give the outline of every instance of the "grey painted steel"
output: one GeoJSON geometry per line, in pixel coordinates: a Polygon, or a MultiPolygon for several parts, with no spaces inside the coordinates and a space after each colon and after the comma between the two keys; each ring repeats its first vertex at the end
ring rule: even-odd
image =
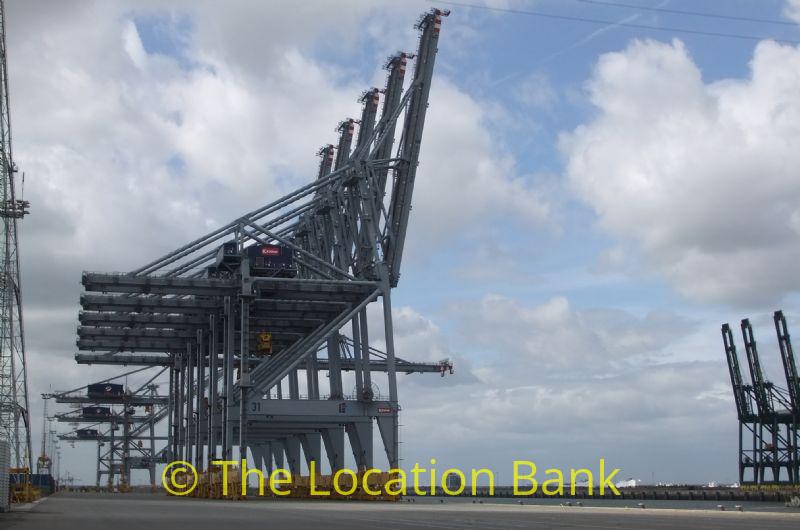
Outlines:
{"type": "MultiPolygon", "coordinates": [[[[151,487],[156,485],[156,465],[167,461],[164,450],[158,451],[156,442],[167,442],[165,449],[169,448],[172,438],[172,430],[168,429],[167,436],[156,435],[155,428],[156,424],[168,417],[172,405],[171,396],[157,395],[158,385],[152,382],[168,369],[157,370],[149,380],[133,391],[125,391],[121,397],[89,397],[78,393],[88,387],[44,395],[45,399],[54,398],[57,403],[106,405],[113,411],[109,417],[83,417],[79,411],[57,414],[53,417],[56,421],[74,424],[87,424],[98,429],[98,435],[93,437],[82,435],[76,430],[58,435],[60,440],[73,443],[82,442],[97,443],[97,484],[99,487],[102,475],[107,475],[110,486],[117,477],[121,484],[130,484],[131,469],[143,469],[148,471],[151,487]],[[144,407],[144,414],[135,414],[136,409],[144,407]]],[[[130,372],[111,379],[120,379],[127,376],[130,372]]]]}
{"type": "Polygon", "coordinates": [[[225,323],[226,327],[225,338],[224,367],[225,366],[223,378],[224,398],[224,413],[222,423],[223,433],[222,456],[229,461],[232,457],[232,418],[230,411],[234,405],[233,370],[234,354],[233,350],[234,346],[234,329],[233,308],[230,297],[225,297],[225,323]]]}
{"type": "MultiPolygon", "coordinates": [[[[163,416],[168,422],[167,447],[159,456],[191,460],[201,469],[205,460],[219,455],[230,460],[235,450],[267,469],[286,463],[299,472],[302,459],[319,462],[324,452],[332,469],[345,466],[345,432],[359,470],[373,466],[373,423],[377,423],[390,465],[399,463],[397,373],[442,373],[452,371],[451,363],[412,363],[396,358],[390,292],[398,282],[442,17],[448,13],[433,9],[418,22],[421,37],[416,55],[402,53],[389,60],[385,90],[372,89],[363,94],[360,121],[349,119],[340,123],[337,147],[323,146],[317,178],[308,184],[127,274],[84,272],[76,359],[79,363],[162,365],[169,370],[169,392],[163,416]],[[219,269],[205,277],[205,267],[215,261],[217,246],[224,241],[234,241],[240,251],[250,244],[282,244],[292,250],[297,267],[297,277],[251,277],[247,259],[231,270],[219,269]],[[371,347],[367,305],[381,297],[386,353],[371,347]],[[386,373],[389,395],[387,400],[375,395],[373,377],[377,372],[386,373]],[[352,370],[356,383],[355,396],[344,390],[342,372],[352,370]],[[258,350],[258,334],[269,332],[273,351],[258,350]],[[403,93],[406,65],[417,57],[410,87],[403,93]],[[329,397],[321,396],[319,370],[328,371],[329,397]],[[396,123],[405,112],[402,135],[395,143],[396,123]],[[301,396],[299,371],[305,371],[306,397],[301,396]],[[341,330],[348,329],[353,337],[345,337],[341,330]],[[384,99],[379,117],[381,91],[384,99]]],[[[121,471],[126,478],[134,456],[126,454],[123,468],[108,460],[109,481],[121,471]]],[[[153,425],[153,413],[143,418],[153,425]]],[[[135,423],[125,437],[140,427],[135,423]]]]}
{"type": "Polygon", "coordinates": [[[9,490],[10,486],[10,481],[9,470],[11,466],[11,447],[7,440],[0,439],[0,513],[9,511],[10,507],[10,494],[9,490]]]}
{"type": "MultiPolygon", "coordinates": [[[[98,364],[144,366],[168,366],[172,364],[172,357],[161,355],[131,355],[125,354],[110,356],[102,354],[75,354],[76,361],[80,364],[98,364]]],[[[441,361],[433,363],[415,362],[406,361],[401,359],[396,359],[396,372],[405,374],[422,373],[439,373],[448,372],[452,366],[448,361],[441,361]]],[[[314,362],[310,358],[300,365],[301,370],[308,370],[309,374],[313,373],[312,363],[316,363],[316,370],[330,371],[329,359],[325,358],[317,358],[314,362]]],[[[370,372],[387,372],[387,360],[374,358],[369,361],[369,365],[364,364],[365,375],[368,367],[370,372]]],[[[340,371],[352,371],[357,370],[356,361],[352,358],[341,358],[339,362],[340,371]]],[[[312,384],[307,384],[307,388],[311,388],[312,384]]],[[[367,384],[364,388],[370,388],[367,384]]]]}
{"type": "Polygon", "coordinates": [[[776,311],[774,314],[774,320],[786,381],[789,398],[792,410],[794,414],[800,414],[800,378],[794,356],[787,324],[782,311],[776,311]]]}
{"type": "Polygon", "coordinates": [[[421,20],[417,27],[422,31],[413,80],[413,86],[417,87],[409,104],[404,123],[403,140],[399,154],[398,168],[396,172],[388,223],[390,228],[389,242],[386,251],[386,260],[389,265],[392,285],[397,285],[411,206],[412,197],[421,144],[431,82],[441,23],[441,15],[435,14],[421,20]]]}

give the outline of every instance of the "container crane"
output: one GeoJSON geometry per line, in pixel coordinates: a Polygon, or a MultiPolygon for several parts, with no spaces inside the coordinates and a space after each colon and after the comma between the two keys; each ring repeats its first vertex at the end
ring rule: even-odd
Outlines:
{"type": "Polygon", "coordinates": [[[732,333],[729,324],[722,325],[722,333],[739,425],[739,478],[741,484],[799,484],[800,474],[797,441],[798,437],[797,390],[797,373],[786,323],[783,313],[779,311],[773,314],[789,390],[783,389],[767,379],[762,366],[752,326],[748,318],[741,321],[741,330],[747,356],[751,385],[746,384],[742,376],[732,333]],[[752,469],[752,476],[748,476],[747,469],[752,469]]]}

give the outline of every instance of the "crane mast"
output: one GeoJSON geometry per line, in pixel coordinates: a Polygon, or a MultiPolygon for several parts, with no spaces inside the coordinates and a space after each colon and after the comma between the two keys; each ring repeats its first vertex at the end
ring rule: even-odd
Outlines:
{"type": "Polygon", "coordinates": [[[0,262],[0,349],[0,437],[10,442],[12,453],[11,461],[13,466],[32,468],[32,459],[27,371],[22,310],[22,292],[20,279],[17,222],[28,212],[29,202],[17,198],[15,187],[16,166],[13,162],[9,103],[5,7],[5,3],[0,0],[0,184],[2,191],[0,214],[3,224],[2,258],[0,262]]]}
{"type": "Polygon", "coordinates": [[[52,469],[52,460],[48,453],[48,398],[43,395],[43,413],[42,424],[41,447],[40,455],[37,460],[36,470],[37,474],[50,474],[52,469]]]}

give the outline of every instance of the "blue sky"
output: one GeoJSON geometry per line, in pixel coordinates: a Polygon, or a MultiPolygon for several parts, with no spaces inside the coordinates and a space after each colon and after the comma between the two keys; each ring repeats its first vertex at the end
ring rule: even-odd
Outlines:
{"type": "MultiPolygon", "coordinates": [[[[394,296],[400,352],[409,359],[455,358],[457,372],[451,379],[403,382],[406,458],[468,467],[487,450],[487,435],[496,439],[485,466],[507,467],[508,455],[530,452],[568,467],[608,454],[627,476],[668,481],[736,480],[736,424],[719,333],[720,323],[753,316],[773,380],[782,377],[769,325],[772,311],[782,306],[796,323],[800,279],[792,269],[800,226],[791,144],[800,137],[787,118],[800,104],[791,93],[800,80],[781,73],[800,52],[791,45],[544,18],[504,12],[503,8],[645,25],[800,40],[798,26],[697,17],[567,0],[489,2],[490,10],[454,6],[443,27],[402,281],[394,296]]],[[[149,4],[80,2],[58,11],[37,3],[10,5],[12,106],[18,162],[29,174],[28,190],[37,213],[26,220],[23,268],[32,283],[27,301],[35,395],[59,376],[68,387],[109,372],[72,363],[80,270],[128,270],[311,179],[317,146],[335,141],[335,123],[358,112],[357,97],[364,88],[383,84],[382,62],[391,52],[415,48],[414,18],[435,3],[352,1],[332,10],[326,3],[238,5],[226,11],[210,2],[163,1],[149,4]],[[42,247],[65,267],[53,274],[33,258],[42,247]],[[98,22],[82,29],[82,16],[98,22]]],[[[786,2],[746,0],[711,2],[628,0],[635,5],[786,21],[786,2]]],[[[91,454],[74,448],[71,472],[91,479],[91,454]]]]}

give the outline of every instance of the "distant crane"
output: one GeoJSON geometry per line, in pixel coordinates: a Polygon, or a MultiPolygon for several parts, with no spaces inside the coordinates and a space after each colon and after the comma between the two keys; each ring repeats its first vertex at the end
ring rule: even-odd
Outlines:
{"type": "Polygon", "coordinates": [[[42,425],[41,448],[40,455],[37,460],[36,470],[37,474],[51,474],[52,468],[52,461],[47,451],[48,445],[48,435],[49,431],[48,426],[48,398],[43,395],[43,414],[42,425]]]}
{"type": "Polygon", "coordinates": [[[748,318],[741,321],[741,329],[749,368],[750,382],[745,381],[740,368],[732,331],[728,324],[722,325],[722,333],[739,423],[739,481],[743,484],[800,484],[800,449],[798,445],[798,433],[800,429],[800,382],[785,317],[781,311],[775,311],[774,320],[786,378],[787,389],[776,385],[767,378],[762,367],[752,327],[748,318]]]}
{"type": "Polygon", "coordinates": [[[0,242],[0,438],[8,440],[12,449],[11,464],[18,468],[32,468],[32,458],[27,373],[22,306],[22,291],[20,277],[17,222],[29,212],[29,202],[17,198],[15,187],[15,176],[17,169],[13,161],[9,105],[5,10],[4,1],[0,0],[0,194],[0,216],[2,220],[3,238],[0,242]]]}

